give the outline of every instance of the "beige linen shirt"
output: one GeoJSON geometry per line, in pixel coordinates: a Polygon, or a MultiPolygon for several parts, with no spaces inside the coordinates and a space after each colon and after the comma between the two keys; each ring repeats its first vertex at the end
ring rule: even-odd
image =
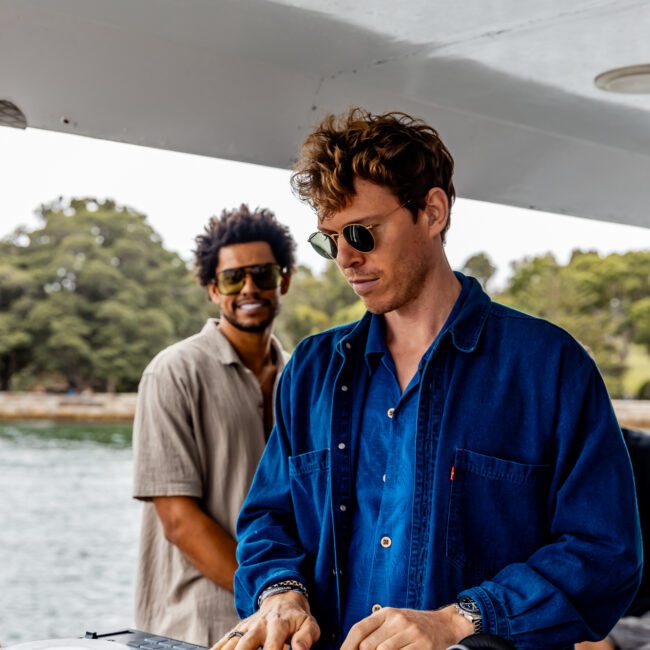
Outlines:
{"type": "MultiPolygon", "coordinates": [[[[232,594],[202,575],[177,548],[165,539],[163,528],[151,499],[158,496],[189,496],[198,498],[204,511],[235,538],[236,520],[265,445],[262,392],[254,374],[244,366],[234,349],[218,328],[218,320],[209,319],[200,333],[167,348],[157,355],[145,370],[140,383],[134,426],[134,497],[144,501],[135,605],[135,622],[138,629],[202,645],[211,645],[239,621],[234,607],[232,594]]],[[[273,337],[279,376],[288,356],[273,337]]]]}

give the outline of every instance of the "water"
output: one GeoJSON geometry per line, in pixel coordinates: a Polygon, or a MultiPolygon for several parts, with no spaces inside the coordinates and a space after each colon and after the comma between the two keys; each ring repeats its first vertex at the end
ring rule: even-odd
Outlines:
{"type": "Polygon", "coordinates": [[[40,639],[83,636],[86,630],[109,632],[133,626],[133,592],[139,530],[140,505],[131,498],[132,453],[130,448],[131,426],[122,424],[0,423],[0,646],[40,639]]]}

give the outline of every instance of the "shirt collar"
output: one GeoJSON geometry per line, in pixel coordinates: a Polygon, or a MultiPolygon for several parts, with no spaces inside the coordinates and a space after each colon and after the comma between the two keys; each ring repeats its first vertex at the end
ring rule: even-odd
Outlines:
{"type": "MultiPolygon", "coordinates": [[[[232,345],[218,327],[219,323],[219,319],[213,318],[209,318],[200,332],[208,338],[211,348],[223,365],[231,365],[236,364],[243,365],[240,358],[232,345]]],[[[285,354],[277,339],[273,335],[271,339],[271,344],[275,352],[276,363],[279,371],[285,366],[285,354]]]]}
{"type": "Polygon", "coordinates": [[[491,308],[491,300],[475,278],[468,277],[459,272],[454,273],[463,286],[459,299],[462,303],[456,316],[448,329],[454,345],[460,352],[472,353],[476,348],[491,308]]]}
{"type": "Polygon", "coordinates": [[[385,340],[385,330],[383,317],[372,313],[370,320],[365,348],[365,359],[369,373],[373,371],[376,365],[386,352],[387,348],[385,340]]]}

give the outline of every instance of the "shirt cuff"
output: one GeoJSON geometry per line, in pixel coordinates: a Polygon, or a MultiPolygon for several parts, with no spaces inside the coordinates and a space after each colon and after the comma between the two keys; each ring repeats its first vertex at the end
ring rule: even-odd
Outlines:
{"type": "Polygon", "coordinates": [[[498,636],[507,640],[511,640],[510,628],[505,610],[502,604],[492,599],[486,590],[481,587],[473,587],[459,593],[457,597],[460,598],[465,596],[470,598],[475,601],[480,611],[482,619],[482,632],[492,634],[498,636]]]}
{"type": "Polygon", "coordinates": [[[261,595],[270,587],[278,583],[286,581],[294,581],[298,582],[304,586],[307,591],[307,583],[302,575],[295,573],[278,572],[264,582],[254,595],[253,606],[253,611],[257,611],[259,608],[259,600],[261,595]]]}

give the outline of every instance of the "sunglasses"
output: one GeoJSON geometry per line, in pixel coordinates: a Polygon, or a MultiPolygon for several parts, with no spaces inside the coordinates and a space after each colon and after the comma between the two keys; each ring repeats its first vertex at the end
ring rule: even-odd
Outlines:
{"type": "Polygon", "coordinates": [[[336,259],[338,252],[338,246],[337,241],[339,236],[342,235],[348,244],[354,249],[363,253],[368,253],[375,249],[375,240],[371,230],[379,224],[372,224],[367,226],[360,224],[347,224],[340,233],[328,234],[321,231],[317,231],[310,235],[308,241],[317,253],[323,257],[329,259],[336,259]]]}
{"type": "MultiPolygon", "coordinates": [[[[356,223],[352,223],[345,226],[340,233],[333,233],[331,234],[320,231],[316,231],[309,236],[308,241],[316,252],[323,257],[327,259],[336,259],[338,252],[338,238],[342,235],[347,243],[356,250],[363,253],[369,253],[373,251],[376,244],[372,229],[381,224],[375,224],[365,225],[356,223]]],[[[406,202],[386,214],[384,218],[389,216],[407,205],[409,201],[406,202]]]]}
{"type": "Polygon", "coordinates": [[[232,269],[227,269],[216,274],[215,283],[220,294],[225,295],[232,295],[240,292],[245,284],[247,275],[250,275],[255,285],[262,290],[271,290],[279,287],[287,270],[276,264],[268,263],[268,264],[245,266],[232,269]]]}

